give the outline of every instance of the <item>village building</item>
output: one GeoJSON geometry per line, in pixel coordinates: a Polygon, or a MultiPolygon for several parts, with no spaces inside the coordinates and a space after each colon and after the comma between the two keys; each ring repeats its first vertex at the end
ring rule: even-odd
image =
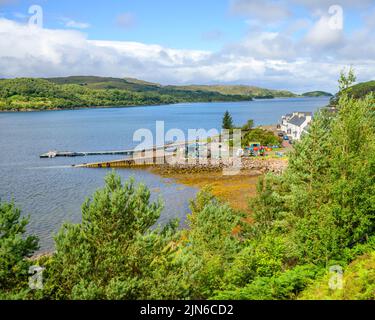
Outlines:
{"type": "Polygon", "coordinates": [[[282,117],[281,121],[280,128],[290,139],[295,140],[300,140],[303,133],[306,133],[309,125],[311,123],[313,115],[311,112],[293,112],[282,117]]]}

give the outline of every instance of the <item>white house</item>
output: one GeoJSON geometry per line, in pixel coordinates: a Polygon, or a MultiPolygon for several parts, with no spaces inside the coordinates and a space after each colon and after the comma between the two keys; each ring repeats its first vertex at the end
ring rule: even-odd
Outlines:
{"type": "Polygon", "coordinates": [[[310,112],[293,112],[282,117],[280,127],[283,132],[290,138],[294,140],[300,140],[302,133],[305,133],[307,130],[309,125],[312,120],[313,114],[310,112]]]}

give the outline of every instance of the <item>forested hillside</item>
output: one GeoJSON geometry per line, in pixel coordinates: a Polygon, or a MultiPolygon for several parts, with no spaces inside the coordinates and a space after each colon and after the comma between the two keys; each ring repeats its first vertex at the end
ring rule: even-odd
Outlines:
{"type": "Polygon", "coordinates": [[[342,91],[339,91],[331,100],[330,105],[333,106],[337,105],[338,102],[341,95],[345,93],[346,94],[351,97],[356,98],[362,98],[371,93],[375,92],[375,80],[371,81],[360,83],[357,84],[349,87],[342,91]]]}
{"type": "Polygon", "coordinates": [[[365,82],[357,84],[353,86],[348,89],[348,94],[353,97],[356,98],[361,98],[368,94],[372,92],[375,92],[375,81],[367,81],[369,82],[365,82]]]}
{"type": "Polygon", "coordinates": [[[307,92],[302,94],[302,96],[307,97],[323,97],[325,96],[330,97],[334,96],[332,94],[327,92],[321,91],[310,91],[312,92],[307,92]]]}
{"type": "Polygon", "coordinates": [[[227,94],[232,95],[247,95],[256,98],[266,98],[289,97],[297,97],[298,95],[286,90],[276,90],[260,88],[260,87],[241,85],[191,85],[189,86],[183,86],[179,87],[171,86],[173,88],[180,88],[185,90],[194,91],[198,90],[201,91],[216,92],[227,95],[227,94]]]}
{"type": "Polygon", "coordinates": [[[272,90],[253,86],[239,85],[193,85],[177,86],[171,85],[163,86],[157,83],[153,83],[131,78],[124,78],[124,79],[105,77],[82,77],[72,76],[74,77],[54,78],[46,79],[59,84],[80,84],[91,88],[100,89],[111,89],[115,88],[141,92],[144,91],[156,91],[160,93],[183,92],[205,92],[218,93],[224,95],[233,95],[246,96],[258,98],[265,97],[263,98],[284,97],[295,97],[297,95],[289,91],[283,90],[272,90]]]}
{"type": "Polygon", "coordinates": [[[235,210],[212,196],[209,189],[203,189],[192,203],[186,229],[179,229],[176,220],[161,228],[152,228],[158,219],[163,206],[160,201],[152,202],[150,192],[144,185],[138,185],[132,180],[122,183],[114,173],[107,177],[105,186],[82,205],[82,223],[63,225],[55,239],[56,253],[32,261],[28,259],[37,247],[35,237],[23,237],[27,221],[20,218],[20,212],[11,204],[0,205],[0,298],[47,299],[312,299],[326,298],[347,299],[375,299],[374,282],[375,218],[375,107],[374,93],[358,100],[343,93],[337,105],[337,112],[322,110],[315,117],[308,132],[290,153],[288,169],[282,175],[268,174],[259,180],[257,197],[250,202],[251,216],[235,210]],[[32,263],[45,267],[43,287],[38,290],[28,288],[28,268],[32,263]],[[330,267],[342,268],[345,283],[342,288],[329,286],[331,276],[330,267]]]}
{"type": "Polygon", "coordinates": [[[216,92],[190,91],[165,88],[161,88],[156,85],[144,84],[129,82],[125,80],[109,78],[81,77],[72,77],[47,80],[43,79],[24,78],[0,80],[0,110],[14,110],[18,111],[31,110],[64,109],[82,107],[105,106],[128,106],[145,105],[166,104],[184,102],[236,101],[251,100],[251,97],[238,95],[224,95],[216,92]]]}
{"type": "MultiPolygon", "coordinates": [[[[143,105],[166,104],[184,102],[238,101],[252,100],[253,98],[264,99],[270,99],[280,97],[298,97],[298,95],[286,90],[275,90],[243,85],[198,85],[176,86],[169,85],[165,86],[158,84],[130,78],[121,78],[86,76],[63,77],[39,79],[35,78],[0,79],[0,110],[20,111],[33,110],[62,109],[101,106],[130,106],[143,105]]],[[[304,96],[320,96],[329,94],[322,91],[317,91],[304,94],[304,96]]]]}

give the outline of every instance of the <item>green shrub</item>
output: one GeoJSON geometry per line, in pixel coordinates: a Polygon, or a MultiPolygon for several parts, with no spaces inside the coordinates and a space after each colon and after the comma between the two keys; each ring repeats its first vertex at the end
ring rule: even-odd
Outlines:
{"type": "Polygon", "coordinates": [[[38,239],[34,236],[25,236],[26,228],[28,222],[28,218],[21,218],[21,211],[17,209],[13,203],[0,203],[0,297],[8,299],[13,299],[27,296],[29,289],[28,287],[29,269],[32,263],[29,259],[38,248],[38,239]]]}
{"type": "Polygon", "coordinates": [[[321,278],[313,283],[300,294],[298,298],[304,300],[375,300],[375,246],[372,251],[356,259],[348,266],[343,271],[342,288],[330,288],[329,285],[330,279],[333,275],[328,272],[321,278]]]}
{"type": "Polygon", "coordinates": [[[260,128],[256,128],[247,132],[244,136],[242,140],[242,145],[247,147],[250,143],[254,142],[258,142],[262,145],[267,146],[276,145],[280,145],[282,141],[279,137],[277,137],[271,132],[267,130],[260,128]]]}

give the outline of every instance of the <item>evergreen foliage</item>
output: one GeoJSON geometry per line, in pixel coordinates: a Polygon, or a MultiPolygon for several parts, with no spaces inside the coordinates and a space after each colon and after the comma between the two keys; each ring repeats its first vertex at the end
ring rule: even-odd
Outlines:
{"type": "Polygon", "coordinates": [[[176,245],[176,223],[172,222],[163,228],[149,229],[156,223],[162,209],[161,201],[150,203],[150,191],[143,185],[136,186],[132,179],[123,185],[118,177],[111,173],[106,179],[106,186],[94,194],[93,198],[86,201],[82,208],[82,223],[77,225],[69,224],[64,225],[56,238],[56,252],[49,264],[47,280],[44,293],[48,298],[57,299],[150,299],[173,298],[175,293],[178,288],[173,285],[173,281],[164,282],[169,273],[169,264],[173,265],[171,255],[176,245]]]}
{"type": "Polygon", "coordinates": [[[23,298],[27,295],[29,290],[28,286],[29,268],[32,264],[29,259],[38,248],[38,239],[34,236],[25,236],[26,227],[28,223],[28,218],[21,218],[20,210],[16,208],[13,203],[0,203],[0,298],[9,299],[23,298]]]}
{"type": "Polygon", "coordinates": [[[230,111],[226,111],[224,114],[222,122],[222,128],[229,130],[234,128],[232,117],[229,112],[230,111]]]}

